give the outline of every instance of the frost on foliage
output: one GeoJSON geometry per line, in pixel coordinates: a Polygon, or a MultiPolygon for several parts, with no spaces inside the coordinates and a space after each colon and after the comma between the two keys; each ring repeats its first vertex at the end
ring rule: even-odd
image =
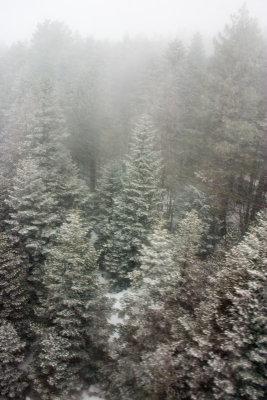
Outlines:
{"type": "Polygon", "coordinates": [[[23,393],[26,387],[25,378],[23,372],[19,368],[20,363],[23,361],[24,351],[25,344],[21,341],[16,331],[10,322],[3,321],[2,319],[0,329],[0,398],[4,400],[13,398],[19,400],[24,398],[23,393]]]}
{"type": "Polygon", "coordinates": [[[249,230],[243,241],[226,254],[225,260],[222,258],[218,260],[219,264],[218,272],[210,281],[217,286],[210,286],[207,298],[203,300],[196,312],[195,317],[185,315],[178,320],[180,324],[174,333],[177,338],[173,352],[173,370],[177,371],[176,384],[176,392],[186,391],[192,398],[203,399],[229,400],[233,398],[251,400],[262,400],[266,398],[267,364],[267,350],[266,329],[267,325],[266,290],[266,242],[267,232],[266,217],[262,213],[258,218],[257,224],[249,230]]]}
{"type": "Polygon", "coordinates": [[[199,252],[202,254],[210,254],[214,249],[215,244],[219,241],[219,221],[217,216],[217,211],[214,203],[214,199],[210,196],[191,185],[187,185],[182,193],[178,198],[176,208],[177,206],[177,213],[180,219],[185,217],[186,213],[194,210],[197,214],[199,219],[201,219],[203,231],[202,232],[200,245],[199,252]]]}
{"type": "Polygon", "coordinates": [[[142,287],[143,289],[147,288],[150,292],[154,288],[155,291],[162,286],[161,280],[163,280],[163,286],[166,286],[168,280],[170,281],[177,278],[177,273],[178,269],[174,267],[173,252],[173,242],[166,229],[163,228],[163,221],[161,221],[153,232],[148,236],[147,240],[148,244],[142,246],[140,257],[140,268],[133,271],[130,275],[132,286],[134,288],[142,287]]]}
{"type": "Polygon", "coordinates": [[[234,387],[235,396],[246,399],[258,400],[266,398],[267,367],[267,338],[266,334],[267,324],[267,302],[266,289],[267,269],[266,246],[267,229],[266,214],[262,213],[258,216],[257,225],[251,228],[241,243],[232,249],[226,258],[226,263],[229,267],[222,276],[226,281],[228,290],[224,295],[224,301],[228,301],[229,305],[228,314],[232,318],[224,320],[218,316],[216,321],[223,328],[223,338],[221,344],[221,348],[227,356],[226,369],[217,381],[218,390],[224,393],[224,382],[226,381],[234,387]]]}
{"type": "Polygon", "coordinates": [[[16,246],[12,238],[3,233],[0,233],[0,322],[4,319],[12,322],[21,328],[21,325],[25,324],[25,319],[27,312],[29,312],[28,304],[29,296],[28,292],[29,288],[27,282],[28,262],[27,258],[22,256],[22,249],[16,246]]]}
{"type": "Polygon", "coordinates": [[[28,124],[25,128],[25,140],[22,147],[20,159],[15,177],[7,201],[10,211],[8,221],[13,233],[19,237],[33,260],[41,260],[46,253],[48,245],[55,239],[55,230],[64,221],[69,210],[75,206],[82,206],[85,199],[85,193],[82,182],[78,178],[78,172],[65,145],[67,134],[65,124],[50,83],[42,80],[39,91],[35,96],[35,105],[28,124]]]}
{"type": "Polygon", "coordinates": [[[82,378],[92,379],[96,372],[100,360],[105,354],[109,332],[106,320],[109,312],[109,304],[104,295],[103,285],[100,281],[97,264],[97,254],[87,238],[87,229],[81,224],[78,212],[74,212],[69,215],[66,223],[62,224],[57,236],[57,245],[52,248],[45,264],[45,271],[43,280],[46,296],[41,306],[37,310],[39,316],[44,322],[44,331],[51,331],[51,335],[44,339],[44,334],[40,331],[36,349],[37,359],[33,373],[36,383],[35,390],[42,395],[46,384],[50,385],[51,378],[50,373],[50,363],[61,374],[58,379],[55,375],[54,385],[60,394],[67,392],[72,379],[82,382],[82,378]],[[42,360],[44,367],[41,377],[38,371],[39,359],[43,351],[43,345],[48,353],[42,360]],[[50,345],[45,345],[55,337],[55,349],[61,356],[57,357],[53,355],[53,351],[49,352],[50,345]]]}
{"type": "MultiPolygon", "coordinates": [[[[124,296],[121,302],[123,307],[122,311],[127,317],[120,329],[118,343],[114,343],[115,351],[117,355],[117,366],[112,373],[110,390],[115,399],[120,398],[177,398],[177,391],[173,397],[169,397],[172,383],[176,379],[172,367],[173,339],[178,337],[178,332],[184,331],[178,319],[186,314],[191,316],[192,310],[204,295],[199,289],[204,278],[199,271],[199,263],[196,256],[201,238],[202,224],[195,212],[188,214],[182,222],[176,235],[171,237],[160,223],[154,231],[148,237],[148,243],[142,247],[140,258],[140,268],[130,274],[132,285],[131,291],[124,296]]],[[[195,325],[191,321],[191,326],[195,325]]]]}
{"type": "Polygon", "coordinates": [[[126,164],[126,169],[123,176],[121,192],[116,197],[114,201],[113,213],[110,225],[110,237],[104,245],[104,259],[103,264],[105,269],[115,281],[117,280],[122,284],[128,283],[128,273],[139,266],[139,256],[142,245],[147,241],[147,236],[153,229],[160,216],[161,202],[160,177],[160,168],[161,160],[159,154],[156,150],[156,142],[155,133],[151,121],[147,116],[143,116],[134,129],[131,148],[126,164]]]}
{"type": "Polygon", "coordinates": [[[10,208],[10,218],[8,221],[12,232],[19,237],[32,259],[38,258],[45,253],[47,244],[55,237],[56,228],[59,222],[59,217],[56,213],[57,206],[57,202],[54,195],[49,192],[47,186],[44,181],[44,176],[37,163],[34,159],[29,156],[20,162],[17,169],[17,173],[14,179],[13,187],[10,191],[7,202],[10,208]]]}
{"type": "Polygon", "coordinates": [[[202,221],[199,218],[196,211],[192,211],[185,214],[185,218],[180,222],[176,236],[175,243],[174,257],[177,263],[180,264],[186,263],[186,262],[191,260],[193,256],[197,254],[200,246],[201,236],[203,229],[202,221]]]}
{"type": "Polygon", "coordinates": [[[115,204],[115,200],[122,188],[122,180],[123,168],[118,162],[114,162],[108,164],[102,169],[101,174],[98,180],[96,190],[95,201],[95,205],[94,216],[95,224],[94,228],[98,236],[96,242],[96,246],[102,248],[104,243],[111,238],[112,231],[111,233],[110,225],[112,221],[113,215],[113,211],[115,204]]]}
{"type": "Polygon", "coordinates": [[[79,377],[79,366],[77,363],[77,355],[73,350],[71,340],[57,333],[55,329],[48,329],[43,335],[38,344],[38,353],[36,354],[32,368],[31,377],[33,384],[33,389],[40,399],[44,400],[48,400],[56,398],[63,400],[65,398],[74,399],[77,397],[77,393],[82,387],[81,381],[79,377]]]}

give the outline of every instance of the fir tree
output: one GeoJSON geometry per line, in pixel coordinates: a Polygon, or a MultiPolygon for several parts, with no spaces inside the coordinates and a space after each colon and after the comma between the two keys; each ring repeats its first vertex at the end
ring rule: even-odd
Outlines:
{"type": "Polygon", "coordinates": [[[173,241],[167,230],[163,228],[164,221],[160,221],[158,227],[148,236],[147,240],[148,244],[142,246],[140,257],[140,267],[138,270],[134,270],[130,275],[132,285],[131,286],[136,289],[142,287],[142,289],[147,288],[149,292],[154,288],[155,292],[160,286],[159,282],[162,278],[164,279],[168,274],[168,278],[172,279],[173,277],[171,270],[174,269],[173,254],[173,241]]]}
{"type": "Polygon", "coordinates": [[[249,223],[255,216],[255,212],[263,208],[265,199],[259,194],[265,189],[261,184],[264,173],[264,155],[263,150],[264,144],[265,95],[262,90],[265,78],[263,72],[266,67],[265,44],[264,39],[257,23],[249,14],[247,9],[244,5],[235,16],[233,15],[230,24],[227,24],[223,32],[215,39],[215,52],[211,62],[211,72],[209,80],[209,100],[207,107],[210,111],[205,131],[213,134],[205,137],[206,147],[205,166],[206,176],[213,194],[217,200],[221,225],[221,234],[225,235],[228,231],[228,224],[235,211],[239,221],[239,227],[242,235],[247,230],[249,223]]]}
{"type": "Polygon", "coordinates": [[[123,169],[120,163],[114,162],[110,163],[102,169],[102,173],[98,181],[96,189],[95,198],[94,221],[95,219],[94,229],[98,237],[97,238],[95,245],[97,248],[101,248],[103,253],[103,244],[107,242],[107,240],[111,239],[112,232],[110,228],[110,223],[111,225],[115,204],[115,200],[118,196],[122,188],[122,179],[123,169]]]}
{"type": "MultiPolygon", "coordinates": [[[[190,398],[204,400],[208,399],[213,400],[248,399],[258,400],[266,398],[266,367],[267,353],[266,330],[267,323],[266,302],[266,219],[265,215],[260,215],[257,227],[252,227],[242,242],[236,246],[223,257],[218,258],[216,267],[214,258],[210,263],[210,277],[207,275],[207,281],[210,279],[206,292],[207,299],[203,298],[196,306],[193,313],[185,314],[178,318],[174,333],[172,345],[167,348],[163,346],[162,350],[166,354],[164,367],[169,371],[168,376],[171,377],[168,398],[175,399],[182,394],[182,398],[186,399],[190,398]],[[212,274],[212,266],[217,272],[212,274]]],[[[147,368],[155,363],[156,355],[152,354],[150,364],[146,363],[147,368]]],[[[159,372],[155,368],[156,374],[154,378],[157,379],[159,372]]]]}
{"type": "Polygon", "coordinates": [[[30,377],[32,381],[32,389],[39,399],[45,400],[60,399],[72,399],[77,398],[77,394],[82,388],[82,381],[80,375],[80,364],[81,354],[77,360],[77,349],[73,353],[73,345],[72,341],[58,333],[56,329],[51,328],[46,330],[40,338],[37,345],[33,363],[32,363],[30,371],[30,377]]]}
{"type": "Polygon", "coordinates": [[[15,245],[15,241],[4,233],[0,233],[0,317],[1,323],[5,320],[11,322],[21,331],[26,322],[25,318],[29,312],[29,285],[27,281],[28,268],[29,268],[27,257],[22,255],[23,254],[22,249],[15,245]]]}
{"type": "Polygon", "coordinates": [[[21,369],[20,366],[23,360],[25,344],[20,339],[16,331],[10,322],[2,320],[0,328],[0,398],[4,400],[13,399],[25,399],[24,393],[26,386],[25,378],[21,369]]]}
{"type": "Polygon", "coordinates": [[[4,221],[7,219],[8,215],[8,207],[6,203],[6,199],[8,195],[9,183],[9,181],[1,172],[0,177],[0,230],[3,231],[6,229],[6,225],[4,221]]]}
{"type": "Polygon", "coordinates": [[[196,256],[198,251],[201,234],[201,222],[193,211],[187,215],[175,237],[171,238],[161,226],[152,234],[148,236],[149,244],[143,247],[140,258],[142,263],[140,269],[131,273],[132,287],[123,299],[124,307],[122,311],[126,316],[120,331],[120,337],[115,347],[117,358],[117,367],[111,375],[112,382],[109,389],[115,398],[154,399],[166,398],[172,381],[171,352],[173,342],[181,330],[181,324],[177,321],[185,315],[192,316],[193,310],[205,296],[202,285],[206,277],[202,272],[196,256]]]}
{"type": "Polygon", "coordinates": [[[156,145],[155,134],[150,119],[146,116],[142,116],[133,133],[132,144],[126,166],[126,170],[123,178],[122,189],[120,193],[115,200],[111,229],[112,235],[105,245],[104,267],[111,277],[120,284],[128,284],[128,273],[139,266],[139,256],[142,245],[147,241],[147,235],[152,231],[160,216],[161,202],[160,177],[160,157],[155,147],[156,145]]]}
{"type": "Polygon", "coordinates": [[[202,191],[195,187],[191,185],[187,185],[179,196],[177,196],[176,207],[175,213],[179,220],[183,219],[186,215],[186,212],[195,211],[201,220],[203,229],[199,251],[200,254],[206,256],[210,254],[214,251],[215,246],[219,240],[219,226],[218,211],[215,206],[213,197],[208,195],[202,191]]]}
{"type": "Polygon", "coordinates": [[[28,157],[20,162],[17,169],[17,173],[13,181],[13,187],[10,192],[8,202],[10,209],[10,218],[7,222],[9,223],[12,233],[20,238],[21,243],[23,244],[30,257],[31,262],[42,260],[45,255],[47,249],[47,245],[55,238],[56,229],[59,223],[59,216],[56,212],[57,208],[57,201],[55,198],[55,194],[48,190],[44,180],[43,171],[40,169],[38,163],[32,158],[28,157]]]}
{"type": "Polygon", "coordinates": [[[266,243],[267,231],[266,214],[262,213],[258,217],[257,225],[251,228],[241,243],[232,249],[226,257],[226,267],[219,275],[221,282],[219,281],[223,290],[218,290],[219,304],[216,309],[215,320],[221,333],[219,349],[215,347],[215,361],[219,362],[222,357],[222,369],[216,370],[214,394],[216,399],[229,399],[233,398],[258,400],[266,398],[267,394],[266,386],[267,378],[267,340],[266,336],[267,320],[266,283],[267,272],[266,267],[266,243]],[[222,311],[218,313],[220,305],[222,311]]]}
{"type": "Polygon", "coordinates": [[[10,210],[9,217],[7,221],[13,234],[19,237],[29,256],[33,268],[33,272],[38,274],[41,266],[46,257],[48,247],[54,243],[56,230],[65,220],[67,214],[72,207],[83,207],[86,201],[86,197],[83,183],[79,180],[77,170],[72,161],[65,144],[67,133],[62,113],[59,108],[51,84],[46,81],[41,81],[40,88],[35,95],[35,105],[25,131],[25,140],[21,149],[21,156],[7,201],[10,210]]]}
{"type": "Polygon", "coordinates": [[[49,335],[44,337],[41,331],[39,335],[37,346],[37,358],[34,364],[36,368],[33,373],[35,384],[35,389],[42,397],[55,390],[62,396],[72,390],[69,380],[81,381],[77,388],[81,386],[82,378],[93,379],[96,373],[99,360],[104,356],[108,334],[106,321],[108,310],[108,305],[105,299],[102,286],[99,280],[97,264],[97,255],[94,249],[90,245],[87,238],[87,229],[82,226],[78,212],[73,212],[68,218],[67,222],[62,225],[57,236],[57,245],[50,250],[50,254],[45,266],[45,271],[43,282],[46,293],[46,297],[42,305],[37,311],[39,316],[48,328],[49,335]],[[58,359],[48,345],[54,341],[56,354],[63,353],[58,359]],[[53,369],[58,371],[53,379],[50,375],[53,369]],[[43,349],[47,355],[40,355],[43,349]],[[43,366],[39,372],[39,362],[43,366]]]}

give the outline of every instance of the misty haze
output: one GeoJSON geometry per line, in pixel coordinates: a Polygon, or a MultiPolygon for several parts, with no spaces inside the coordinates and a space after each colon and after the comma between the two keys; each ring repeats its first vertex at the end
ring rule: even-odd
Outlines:
{"type": "Polygon", "coordinates": [[[267,227],[266,209],[267,167],[266,117],[267,103],[267,3],[263,0],[233,1],[129,0],[11,0],[2,4],[0,21],[0,400],[267,400],[267,264],[266,249],[267,227]]]}

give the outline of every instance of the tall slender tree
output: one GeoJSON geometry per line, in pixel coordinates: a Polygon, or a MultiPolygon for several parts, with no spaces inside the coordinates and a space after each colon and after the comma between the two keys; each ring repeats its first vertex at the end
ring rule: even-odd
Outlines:
{"type": "Polygon", "coordinates": [[[25,398],[25,393],[26,383],[24,374],[20,367],[22,361],[23,363],[25,343],[22,342],[13,325],[9,322],[2,320],[0,327],[0,374],[1,378],[0,385],[0,398],[4,400],[15,399],[21,400],[25,398]]]}
{"type": "Polygon", "coordinates": [[[161,159],[156,147],[156,136],[150,117],[143,115],[133,131],[132,143],[126,165],[126,169],[123,178],[121,193],[116,197],[111,227],[112,233],[111,238],[105,245],[104,267],[111,277],[119,281],[126,283],[128,282],[128,272],[138,267],[139,263],[138,259],[142,245],[147,241],[147,236],[153,229],[160,217],[161,205],[160,173],[161,159]]]}
{"type": "Polygon", "coordinates": [[[36,355],[32,373],[35,389],[43,399],[51,398],[54,391],[60,396],[70,396],[73,391],[79,390],[83,383],[82,379],[86,378],[92,382],[97,372],[98,364],[105,354],[108,335],[107,317],[108,313],[108,302],[104,295],[103,285],[100,283],[97,264],[97,255],[94,249],[89,243],[87,236],[87,229],[81,224],[78,212],[72,212],[59,230],[57,238],[57,245],[51,249],[46,265],[43,281],[46,296],[41,306],[36,311],[43,322],[44,328],[39,331],[36,347],[36,355]],[[56,350],[51,352],[50,345],[56,350]],[[75,382],[74,386],[71,382],[75,382]]]}
{"type": "Polygon", "coordinates": [[[16,245],[14,238],[8,236],[4,233],[0,233],[0,318],[1,324],[5,321],[11,322],[19,333],[21,335],[25,334],[25,325],[27,325],[27,318],[30,310],[29,303],[29,284],[27,280],[29,265],[26,253],[23,257],[23,251],[21,246],[16,245]]]}
{"type": "Polygon", "coordinates": [[[209,101],[207,105],[210,114],[207,123],[205,140],[208,148],[212,150],[206,158],[206,177],[211,191],[216,197],[220,215],[221,227],[221,234],[226,234],[229,224],[229,219],[234,215],[238,215],[241,234],[245,232],[251,219],[255,217],[255,210],[262,209],[265,198],[258,193],[265,189],[261,184],[264,165],[264,133],[263,124],[265,117],[264,94],[261,88],[264,87],[265,76],[263,72],[266,67],[266,46],[256,21],[249,14],[244,5],[237,14],[232,17],[232,21],[218,37],[215,43],[215,52],[211,62],[211,69],[209,89],[209,101]]]}
{"type": "Polygon", "coordinates": [[[53,89],[49,81],[41,81],[39,89],[35,95],[36,104],[33,109],[31,119],[26,127],[25,138],[21,151],[21,159],[17,168],[17,173],[14,179],[13,187],[10,189],[7,201],[10,211],[8,222],[13,233],[19,237],[25,245],[31,261],[38,261],[44,258],[47,247],[54,237],[56,228],[64,221],[69,210],[73,207],[82,207],[83,200],[85,200],[85,193],[82,182],[78,179],[78,172],[72,161],[65,144],[67,133],[62,113],[57,103],[53,89]]]}

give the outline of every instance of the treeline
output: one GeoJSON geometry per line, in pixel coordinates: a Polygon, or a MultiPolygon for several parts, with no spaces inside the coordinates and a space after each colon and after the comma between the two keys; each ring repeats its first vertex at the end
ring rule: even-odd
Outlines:
{"type": "Polygon", "coordinates": [[[131,400],[194,399],[198,400],[263,399],[267,397],[267,325],[266,250],[267,224],[264,209],[266,202],[266,39],[243,7],[214,41],[214,54],[206,56],[200,34],[194,37],[189,48],[176,39],[172,43],[143,39],[126,39],[119,43],[101,42],[76,36],[62,23],[48,21],[38,26],[30,44],[17,44],[0,52],[0,189],[0,399],[76,399],[83,387],[102,381],[108,399],[131,400]],[[110,319],[113,310],[109,292],[125,290],[121,313],[123,321],[116,335],[110,319]]]}

